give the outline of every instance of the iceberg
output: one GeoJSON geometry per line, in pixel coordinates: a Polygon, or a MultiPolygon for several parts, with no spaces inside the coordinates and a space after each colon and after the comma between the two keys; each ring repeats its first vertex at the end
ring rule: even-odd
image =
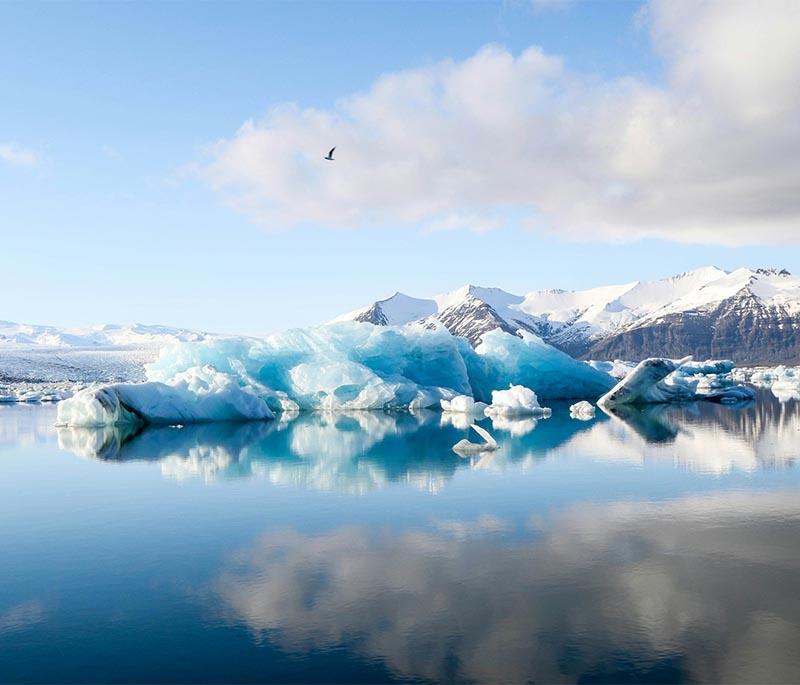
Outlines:
{"type": "Polygon", "coordinates": [[[752,399],[756,396],[752,389],[741,385],[733,385],[729,377],[701,375],[704,368],[724,368],[732,362],[707,363],[703,362],[697,366],[701,371],[696,372],[690,364],[687,370],[681,369],[691,361],[691,356],[679,360],[660,358],[653,358],[642,361],[622,380],[613,389],[598,400],[598,406],[605,408],[628,404],[645,404],[687,401],[701,399],[727,403],[752,399]]]}
{"type": "Polygon", "coordinates": [[[492,392],[492,404],[485,409],[485,414],[490,417],[503,416],[548,416],[552,413],[550,409],[541,407],[535,392],[529,388],[519,385],[510,385],[507,390],[497,390],[492,392]]]}
{"type": "Polygon", "coordinates": [[[158,359],[146,367],[147,383],[121,383],[85,389],[58,404],[58,424],[74,426],[100,426],[138,424],[180,424],[219,421],[267,420],[298,411],[348,412],[361,410],[406,411],[417,412],[431,408],[470,416],[484,408],[488,416],[545,415],[550,411],[541,407],[538,399],[572,399],[601,397],[607,404],[675,401],[698,398],[735,402],[746,397],[749,389],[730,385],[731,361],[691,362],[659,359],[643,361],[615,387],[616,378],[583,362],[577,361],[526,331],[517,336],[497,329],[484,334],[477,348],[441,327],[432,330],[416,323],[394,328],[350,321],[310,328],[290,330],[263,338],[215,338],[179,343],[162,350],[158,359]]]}
{"type": "Polygon", "coordinates": [[[483,402],[476,402],[473,397],[466,395],[459,395],[450,400],[441,400],[440,404],[443,412],[483,415],[488,405],[483,402]]]}
{"type": "Polygon", "coordinates": [[[754,385],[768,388],[780,401],[784,402],[800,398],[800,367],[789,367],[781,365],[774,367],[762,367],[737,369],[736,375],[739,380],[749,380],[754,385]]]}
{"type": "Polygon", "coordinates": [[[533,389],[539,398],[554,400],[587,397],[598,397],[612,388],[616,380],[611,376],[569,356],[546,343],[539,337],[522,330],[518,337],[496,329],[484,334],[479,345],[473,351],[468,345],[464,353],[474,397],[482,401],[488,401],[493,391],[514,384],[533,389]]]}
{"type": "Polygon", "coordinates": [[[586,421],[587,420],[591,420],[595,415],[595,407],[589,402],[585,400],[574,404],[569,407],[570,414],[570,418],[586,421]]]}
{"type": "Polygon", "coordinates": [[[692,360],[683,362],[677,370],[680,374],[684,376],[701,374],[705,375],[712,374],[720,375],[721,374],[727,374],[733,371],[735,367],[735,363],[731,360],[711,360],[697,361],[692,360]]]}
{"type": "Polygon", "coordinates": [[[529,387],[535,396],[555,399],[582,396],[598,396],[611,388],[615,379],[574,359],[527,333],[519,337],[497,330],[485,334],[480,345],[474,350],[465,339],[450,334],[445,328],[430,330],[418,325],[382,327],[356,322],[342,322],[318,327],[285,331],[263,339],[219,338],[177,344],[162,350],[158,360],[146,367],[148,382],[140,384],[114,384],[82,391],[59,405],[58,424],[77,426],[119,425],[134,422],[161,424],[271,419],[276,413],[293,411],[418,410],[441,407],[444,400],[453,412],[490,399],[494,390],[514,384],[529,387]]]}
{"type": "Polygon", "coordinates": [[[240,387],[235,378],[217,371],[209,366],[188,368],[165,383],[120,384],[83,390],[58,404],[57,425],[90,427],[132,425],[144,423],[159,424],[177,424],[213,421],[271,420],[275,416],[264,399],[240,387]]]}
{"type": "Polygon", "coordinates": [[[495,439],[491,435],[488,431],[476,424],[472,424],[471,428],[477,432],[485,441],[482,443],[474,443],[464,438],[453,446],[453,451],[460,455],[465,455],[497,450],[499,446],[495,439]]]}

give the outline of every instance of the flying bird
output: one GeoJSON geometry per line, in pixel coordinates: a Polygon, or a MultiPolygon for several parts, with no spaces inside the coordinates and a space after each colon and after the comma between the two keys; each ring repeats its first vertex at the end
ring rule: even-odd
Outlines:
{"type": "Polygon", "coordinates": [[[333,153],[336,148],[336,146],[334,146],[329,152],[327,156],[323,159],[330,161],[334,161],[333,153]]]}

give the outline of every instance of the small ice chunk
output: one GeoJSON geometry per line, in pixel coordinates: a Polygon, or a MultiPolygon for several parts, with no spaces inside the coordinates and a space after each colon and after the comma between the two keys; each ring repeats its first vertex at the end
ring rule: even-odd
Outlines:
{"type": "Polygon", "coordinates": [[[442,399],[440,404],[443,412],[447,412],[458,413],[483,415],[488,405],[482,402],[476,402],[473,397],[466,395],[458,395],[450,400],[442,399]]]}
{"type": "Polygon", "coordinates": [[[593,419],[595,415],[595,407],[589,402],[584,400],[570,406],[570,418],[584,421],[593,419]]]}
{"type": "Polygon", "coordinates": [[[477,432],[485,441],[482,443],[473,443],[466,439],[463,439],[454,445],[452,449],[459,454],[473,454],[488,451],[493,451],[498,449],[499,445],[489,432],[476,424],[472,424],[471,428],[477,432]]]}
{"type": "Polygon", "coordinates": [[[507,390],[498,390],[492,391],[492,404],[485,409],[485,414],[490,417],[499,416],[521,416],[525,415],[538,416],[547,416],[552,413],[550,409],[541,407],[535,392],[529,388],[519,385],[511,384],[507,390]]]}

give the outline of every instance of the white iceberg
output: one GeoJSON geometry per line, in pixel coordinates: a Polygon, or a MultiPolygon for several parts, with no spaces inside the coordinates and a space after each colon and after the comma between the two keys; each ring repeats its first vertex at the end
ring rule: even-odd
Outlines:
{"type": "Polygon", "coordinates": [[[591,420],[595,415],[595,407],[589,402],[584,400],[570,406],[570,417],[579,420],[591,420]]]}
{"type": "Polygon", "coordinates": [[[529,388],[519,385],[510,385],[507,390],[496,390],[492,392],[492,404],[486,408],[485,413],[489,417],[502,416],[548,416],[553,412],[549,409],[540,406],[536,393],[529,388]]]}
{"type": "MultiPolygon", "coordinates": [[[[598,406],[609,407],[627,404],[644,404],[687,401],[701,399],[729,403],[752,399],[756,395],[752,389],[741,385],[734,385],[729,377],[707,377],[689,367],[687,373],[679,370],[690,361],[691,356],[678,360],[655,358],[644,360],[609,392],[598,400],[598,406]]],[[[703,362],[696,368],[708,368],[708,362],[703,362]]],[[[724,366],[730,362],[719,362],[724,366]]]]}
{"type": "Polygon", "coordinates": [[[484,439],[484,443],[473,443],[464,438],[453,446],[453,451],[461,455],[472,454],[489,451],[493,451],[498,449],[499,445],[489,432],[476,424],[472,424],[471,428],[474,430],[484,439]]]}
{"type": "Polygon", "coordinates": [[[466,395],[459,395],[449,400],[444,399],[439,403],[443,412],[483,415],[488,405],[486,403],[476,401],[473,397],[466,395]]]}
{"type": "Polygon", "coordinates": [[[800,367],[788,367],[784,365],[773,367],[762,367],[737,369],[735,374],[738,379],[747,380],[754,385],[768,388],[782,403],[800,398],[800,367]]]}

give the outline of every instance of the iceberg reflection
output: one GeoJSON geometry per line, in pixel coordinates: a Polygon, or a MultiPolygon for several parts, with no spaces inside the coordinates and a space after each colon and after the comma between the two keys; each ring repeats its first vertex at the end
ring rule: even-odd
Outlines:
{"type": "Polygon", "coordinates": [[[608,413],[613,420],[573,440],[562,448],[562,453],[590,455],[602,460],[621,460],[639,463],[649,460],[670,460],[677,466],[702,473],[721,474],[736,470],[750,472],[760,468],[781,468],[790,466],[800,458],[800,402],[782,403],[773,396],[761,390],[757,401],[730,406],[709,404],[658,405],[639,408],[616,408],[608,413]]]}
{"type": "Polygon", "coordinates": [[[450,448],[465,436],[475,418],[434,412],[408,413],[360,412],[283,414],[283,421],[203,424],[180,427],[118,428],[59,428],[59,446],[80,456],[118,461],[144,460],[158,462],[164,476],[177,479],[200,478],[207,480],[259,476],[277,484],[358,493],[383,487],[392,482],[405,482],[435,493],[460,469],[531,469],[544,460],[573,458],[641,464],[649,460],[668,460],[680,467],[712,474],[789,466],[800,457],[800,403],[782,403],[763,390],[759,401],[732,406],[703,403],[616,408],[584,422],[570,419],[567,405],[554,404],[554,414],[547,419],[519,418],[480,419],[483,426],[492,429],[500,447],[490,455],[459,457],[450,448]]]}
{"type": "Polygon", "coordinates": [[[794,491],[696,496],[666,503],[626,503],[579,505],[515,531],[510,523],[487,515],[475,521],[433,522],[430,527],[402,530],[341,527],[316,535],[290,530],[271,532],[234,554],[212,583],[214,603],[226,621],[244,625],[256,636],[298,653],[346,648],[370,659],[380,659],[399,676],[451,682],[634,682],[657,679],[664,682],[796,682],[800,676],[800,654],[796,651],[800,621],[800,504],[794,491]]]}

